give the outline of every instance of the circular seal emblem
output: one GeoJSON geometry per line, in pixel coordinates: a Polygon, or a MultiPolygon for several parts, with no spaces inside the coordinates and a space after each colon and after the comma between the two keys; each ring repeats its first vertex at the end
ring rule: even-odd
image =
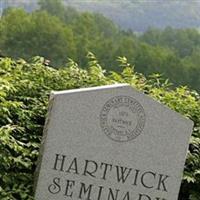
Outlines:
{"type": "Polygon", "coordinates": [[[139,135],[140,135],[144,128],[145,122],[145,113],[143,108],[139,102],[133,98],[128,96],[116,96],[107,101],[103,107],[100,114],[100,125],[104,133],[111,139],[118,142],[126,142],[132,140],[138,136],[139,135]]]}

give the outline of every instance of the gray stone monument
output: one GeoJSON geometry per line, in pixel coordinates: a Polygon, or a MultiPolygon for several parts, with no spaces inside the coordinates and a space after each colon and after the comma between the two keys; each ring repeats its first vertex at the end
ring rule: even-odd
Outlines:
{"type": "Polygon", "coordinates": [[[187,151],[189,139],[192,132],[193,123],[179,114],[173,111],[149,97],[137,91],[128,85],[122,84],[115,85],[57,92],[53,92],[50,99],[49,113],[46,123],[37,172],[35,196],[35,200],[149,200],[177,200],[180,187],[183,169],[187,151]]]}

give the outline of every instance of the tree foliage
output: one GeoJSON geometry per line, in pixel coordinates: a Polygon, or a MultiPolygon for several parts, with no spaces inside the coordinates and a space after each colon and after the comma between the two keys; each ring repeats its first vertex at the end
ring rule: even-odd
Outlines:
{"type": "Polygon", "coordinates": [[[75,47],[73,37],[73,33],[71,29],[66,26],[56,17],[50,15],[45,11],[40,12],[36,12],[33,14],[28,14],[24,11],[20,9],[12,9],[3,19],[1,22],[0,33],[0,37],[4,39],[0,41],[0,47],[6,55],[12,55],[13,58],[17,58],[21,57],[27,59],[33,56],[40,55],[45,57],[48,59],[56,60],[56,62],[51,64],[61,64],[68,57],[73,57],[75,52],[75,47]]]}
{"type": "Polygon", "coordinates": [[[85,69],[81,68],[73,60],[69,60],[67,66],[57,69],[46,66],[44,58],[40,57],[34,57],[30,62],[20,59],[15,61],[9,58],[1,58],[0,63],[0,156],[0,200],[29,200],[33,199],[33,188],[34,172],[38,155],[47,108],[49,93],[53,90],[64,90],[68,89],[120,83],[127,83],[168,106],[172,109],[193,120],[195,124],[193,134],[191,138],[184,174],[180,196],[180,200],[198,200],[200,193],[200,102],[198,93],[185,87],[179,87],[172,89],[169,82],[156,73],[148,78],[139,73],[135,72],[135,69],[127,61],[126,57],[119,57],[118,61],[118,65],[121,70],[121,73],[103,70],[93,53],[88,53],[87,60],[87,66],[84,66],[85,69]]]}
{"type": "Polygon", "coordinates": [[[134,32],[130,31],[125,31],[116,26],[113,22],[102,15],[97,13],[81,12],[69,7],[64,7],[61,0],[40,0],[38,10],[28,13],[20,9],[7,9],[0,20],[0,50],[3,55],[17,59],[18,58],[30,59],[31,57],[39,55],[47,59],[51,60],[51,65],[55,67],[65,64],[67,59],[71,58],[81,65],[86,67],[87,61],[85,54],[89,51],[94,52],[102,66],[108,70],[121,71],[114,59],[119,56],[126,56],[131,64],[135,64],[137,71],[147,75],[154,73],[162,73],[165,78],[169,78],[176,86],[185,84],[194,89],[199,91],[200,79],[200,62],[199,58],[200,48],[200,33],[195,29],[175,29],[168,27],[164,30],[150,29],[143,34],[136,36],[134,32]]]}

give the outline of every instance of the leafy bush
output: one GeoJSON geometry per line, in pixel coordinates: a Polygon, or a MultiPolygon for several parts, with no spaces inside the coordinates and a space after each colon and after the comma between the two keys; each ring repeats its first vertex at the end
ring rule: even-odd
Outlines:
{"type": "Polygon", "coordinates": [[[0,200],[21,200],[33,199],[33,190],[34,170],[35,170],[45,117],[47,109],[48,99],[50,91],[102,85],[118,83],[127,83],[149,95],[185,116],[191,119],[195,122],[195,126],[188,153],[182,185],[182,190],[180,196],[180,200],[195,200],[199,199],[200,193],[200,106],[199,95],[194,91],[187,90],[187,87],[180,87],[172,89],[167,80],[163,80],[159,75],[153,75],[147,79],[141,74],[135,72],[133,67],[129,65],[124,57],[118,59],[120,65],[122,70],[121,73],[103,71],[101,67],[93,54],[89,52],[87,70],[80,68],[73,60],[69,60],[67,66],[57,69],[46,66],[43,58],[36,57],[29,63],[21,59],[16,61],[9,58],[2,58],[0,61],[0,157],[0,200]]]}

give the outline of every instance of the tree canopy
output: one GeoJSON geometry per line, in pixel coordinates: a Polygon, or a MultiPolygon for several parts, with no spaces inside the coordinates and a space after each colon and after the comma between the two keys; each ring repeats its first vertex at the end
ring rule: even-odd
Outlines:
{"type": "Polygon", "coordinates": [[[116,64],[115,59],[119,56],[126,56],[131,64],[135,65],[136,70],[146,75],[154,73],[161,73],[165,78],[169,78],[175,85],[186,85],[199,91],[200,79],[200,62],[199,58],[200,40],[200,33],[195,29],[174,29],[168,26],[165,30],[160,30],[151,28],[141,35],[137,36],[134,32],[122,30],[110,20],[100,14],[84,12],[82,13],[77,11],[73,8],[64,6],[61,0],[52,1],[40,0],[39,3],[40,6],[38,10],[28,13],[21,9],[17,9],[11,8],[5,11],[0,21],[0,48],[2,55],[11,57],[28,59],[37,55],[42,56],[51,61],[51,66],[58,67],[65,64],[67,59],[71,58],[84,67],[87,61],[85,57],[88,51],[94,52],[102,66],[109,70],[120,71],[120,69],[116,64]]]}
{"type": "Polygon", "coordinates": [[[199,91],[200,79],[200,62],[199,58],[200,44],[200,34],[198,30],[192,29],[175,29],[168,27],[164,30],[160,30],[151,28],[143,34],[138,36],[132,31],[123,31],[110,20],[100,14],[85,12],[81,13],[70,7],[65,7],[60,0],[53,1],[41,0],[39,2],[40,8],[32,13],[28,13],[20,9],[9,9],[5,11],[0,21],[0,48],[2,55],[14,58],[23,58],[27,60],[33,56],[40,55],[51,61],[51,66],[58,67],[65,64],[67,59],[71,58],[84,67],[87,61],[85,57],[88,51],[94,52],[99,60],[100,64],[106,69],[121,72],[115,60],[119,56],[126,56],[132,65],[136,66],[137,71],[141,72],[146,75],[153,73],[161,73],[165,78],[169,78],[175,85],[187,85],[199,91]]]}

